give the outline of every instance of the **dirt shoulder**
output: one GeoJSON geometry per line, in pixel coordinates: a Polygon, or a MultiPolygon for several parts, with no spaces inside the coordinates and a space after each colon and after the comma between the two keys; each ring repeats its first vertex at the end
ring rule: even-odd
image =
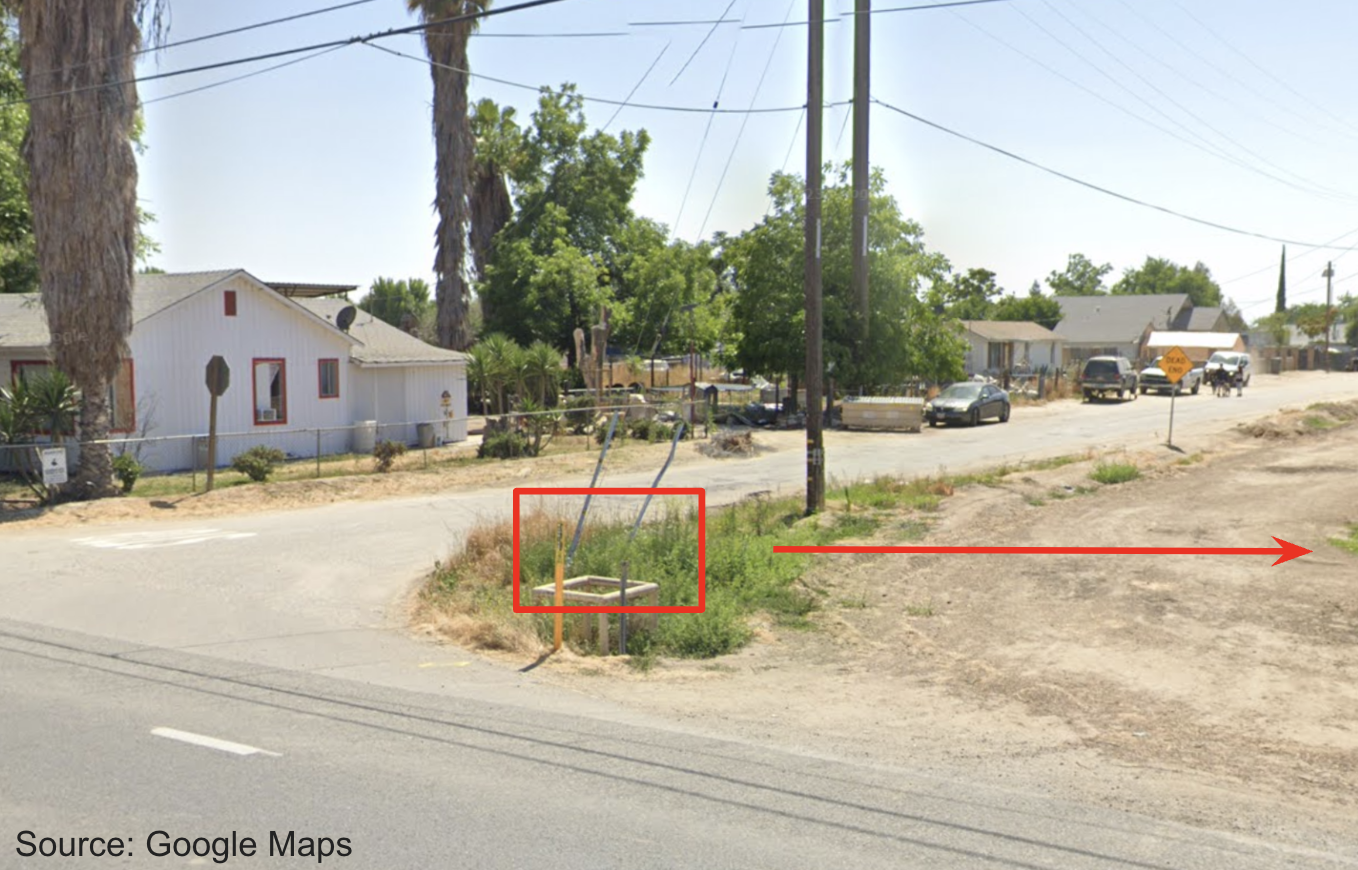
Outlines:
{"type": "MultiPolygon", "coordinates": [[[[568,657],[536,671],[559,684],[723,734],[941,772],[966,769],[983,778],[1074,795],[1189,823],[1354,850],[1352,820],[1358,809],[1358,557],[1328,543],[1358,521],[1358,423],[1358,404],[1326,412],[1291,412],[1200,444],[1121,457],[1142,467],[1140,480],[1103,487],[1088,479],[1093,460],[962,488],[933,515],[925,543],[944,545],[1267,547],[1273,534],[1315,551],[1278,568],[1262,556],[824,556],[805,582],[824,602],[810,632],[762,626],[758,641],[737,655],[705,663],[665,663],[639,674],[618,660],[568,657]]],[[[871,542],[893,542],[888,530],[871,542]]]]}

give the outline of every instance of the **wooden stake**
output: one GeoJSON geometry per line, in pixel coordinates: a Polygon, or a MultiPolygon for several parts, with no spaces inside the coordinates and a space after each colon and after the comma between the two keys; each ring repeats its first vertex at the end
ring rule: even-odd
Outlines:
{"type": "MultiPolygon", "coordinates": [[[[565,534],[565,526],[563,521],[559,523],[555,559],[555,592],[554,603],[556,608],[562,608],[564,604],[565,534]]],[[[560,651],[563,641],[563,626],[564,614],[558,610],[554,615],[554,652],[560,651]]]]}

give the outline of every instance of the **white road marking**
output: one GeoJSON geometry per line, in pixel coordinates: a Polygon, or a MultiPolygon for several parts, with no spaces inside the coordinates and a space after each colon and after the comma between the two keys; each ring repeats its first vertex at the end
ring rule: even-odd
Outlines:
{"type": "Polygon", "coordinates": [[[134,550],[179,546],[206,542],[213,540],[236,540],[257,536],[252,532],[228,532],[216,529],[191,529],[186,530],[151,532],[141,532],[112,535],[105,537],[87,537],[74,539],[75,543],[91,547],[105,549],[134,550]]]}
{"type": "Polygon", "coordinates": [[[273,752],[242,744],[211,737],[164,727],[158,727],[151,730],[153,735],[243,756],[259,754],[276,757],[280,757],[281,753],[273,752]]]}

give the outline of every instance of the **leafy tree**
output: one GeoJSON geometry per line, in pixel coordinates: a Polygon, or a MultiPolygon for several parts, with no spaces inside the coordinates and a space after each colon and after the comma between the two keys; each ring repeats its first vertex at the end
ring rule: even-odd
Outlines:
{"type": "Polygon", "coordinates": [[[480,292],[485,305],[485,328],[527,344],[540,339],[556,347],[573,348],[573,331],[597,322],[599,308],[616,300],[612,279],[618,271],[618,240],[633,221],[630,205],[650,137],[643,131],[615,136],[599,131],[587,135],[582,99],[570,84],[557,91],[543,89],[538,108],[505,166],[517,209],[512,219],[497,233],[480,292]]]}
{"type": "Polygon", "coordinates": [[[1111,264],[1096,265],[1081,253],[1070,254],[1066,268],[1062,272],[1053,271],[1046,280],[1056,296],[1077,296],[1104,295],[1107,291],[1102,280],[1113,271],[1111,264]]]}
{"type": "Polygon", "coordinates": [[[439,216],[435,262],[438,340],[442,347],[465,351],[473,343],[467,320],[471,294],[464,277],[468,224],[468,183],[473,164],[472,154],[474,145],[468,110],[468,42],[476,27],[476,20],[438,23],[457,16],[482,11],[492,6],[490,0],[408,0],[408,10],[419,13],[423,21],[432,25],[422,30],[433,86],[433,123],[436,157],[436,206],[439,216]]]}
{"type": "Polygon", "coordinates": [[[1111,290],[1113,294],[1132,295],[1185,294],[1189,296],[1194,306],[1203,307],[1221,306],[1221,288],[1211,276],[1209,269],[1201,262],[1196,263],[1191,269],[1162,258],[1147,257],[1141,267],[1128,269],[1111,290]]]}
{"type": "Polygon", "coordinates": [[[996,299],[1005,292],[995,282],[996,274],[983,268],[972,268],[966,272],[954,275],[941,289],[947,314],[960,320],[985,320],[990,318],[996,299]]]}
{"type": "Polygon", "coordinates": [[[1287,345],[1289,334],[1287,312],[1279,311],[1258,319],[1256,326],[1266,332],[1275,347],[1281,347],[1287,345]]]}
{"type": "Polygon", "coordinates": [[[1049,329],[1054,329],[1062,318],[1062,309],[1057,299],[1043,295],[1038,282],[1034,281],[1027,296],[1008,295],[997,301],[990,314],[991,319],[1003,321],[1028,321],[1037,323],[1049,329]]]}
{"type": "MultiPolygon", "coordinates": [[[[869,259],[872,279],[869,343],[860,353],[855,353],[858,332],[852,287],[851,228],[853,195],[846,166],[841,166],[823,190],[824,358],[835,365],[835,379],[851,387],[895,383],[913,375],[939,381],[962,376],[965,347],[957,321],[944,313],[947,304],[941,288],[949,266],[942,255],[925,250],[919,225],[903,217],[895,200],[886,193],[885,176],[877,169],[870,179],[869,259]]],[[[775,172],[769,188],[774,208],[764,220],[738,237],[725,240],[722,258],[732,271],[736,294],[731,311],[741,338],[735,360],[746,370],[771,376],[802,373],[805,367],[803,268],[804,183],[800,177],[775,172]]]]}
{"type": "MultiPolygon", "coordinates": [[[[136,199],[137,169],[132,144],[137,123],[134,57],[143,40],[139,25],[148,19],[154,38],[162,31],[163,0],[3,0],[4,11],[17,15],[22,48],[20,58],[30,117],[24,150],[40,285],[56,364],[81,391],[81,438],[88,443],[106,440],[110,425],[109,386],[121,366],[132,325],[131,295],[137,252],[138,210],[136,199]]],[[[80,498],[116,495],[109,445],[87,443],[66,491],[80,498]]]]}
{"type": "Polygon", "coordinates": [[[401,280],[380,277],[373,282],[367,295],[356,306],[392,326],[407,332],[413,323],[417,327],[424,323],[434,306],[430,298],[430,289],[424,280],[416,278],[401,280]]]}

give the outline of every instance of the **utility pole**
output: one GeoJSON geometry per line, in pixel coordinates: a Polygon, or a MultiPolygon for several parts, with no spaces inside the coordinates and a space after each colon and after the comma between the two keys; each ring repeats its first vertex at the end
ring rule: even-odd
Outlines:
{"type": "Polygon", "coordinates": [[[861,320],[857,355],[860,363],[866,360],[870,323],[868,251],[868,239],[870,166],[869,147],[870,87],[871,0],[856,0],[855,9],[853,134],[852,153],[853,214],[852,237],[852,279],[859,316],[861,320]]]}
{"type": "Polygon", "coordinates": [[[1327,281],[1327,299],[1324,317],[1325,337],[1324,347],[1325,351],[1325,369],[1328,374],[1331,370],[1330,345],[1332,298],[1332,279],[1334,272],[1332,268],[1332,262],[1327,262],[1327,268],[1323,274],[1327,281]]]}
{"type": "Polygon", "coordinates": [[[825,466],[822,424],[823,403],[822,392],[822,295],[821,252],[823,74],[824,0],[809,0],[808,55],[805,247],[806,362],[807,478],[807,515],[818,513],[825,508],[825,466]]]}

